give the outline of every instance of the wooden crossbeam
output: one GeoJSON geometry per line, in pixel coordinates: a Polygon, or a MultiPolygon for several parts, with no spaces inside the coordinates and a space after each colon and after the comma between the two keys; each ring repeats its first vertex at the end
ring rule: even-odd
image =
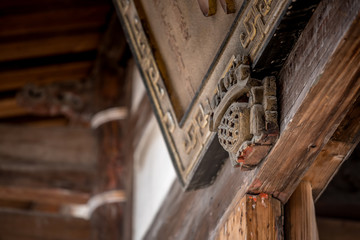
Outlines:
{"type": "Polygon", "coordinates": [[[0,199],[6,200],[23,201],[30,201],[42,203],[59,204],[57,205],[64,204],[83,204],[87,202],[90,197],[90,193],[76,192],[63,189],[54,189],[34,188],[18,187],[0,186],[0,199]]]}

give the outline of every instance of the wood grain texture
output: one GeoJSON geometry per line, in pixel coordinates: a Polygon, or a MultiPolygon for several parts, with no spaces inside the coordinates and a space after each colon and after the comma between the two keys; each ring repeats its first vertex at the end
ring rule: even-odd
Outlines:
{"type": "Polygon", "coordinates": [[[81,219],[72,218],[47,214],[28,213],[20,211],[6,210],[0,210],[0,239],[43,239],[48,240],[52,239],[63,240],[69,240],[90,239],[90,227],[89,222],[81,219]]]}
{"type": "Polygon", "coordinates": [[[286,207],[287,215],[286,223],[287,227],[287,239],[297,240],[301,240],[305,239],[310,240],[319,240],[318,233],[316,222],[315,210],[313,198],[312,194],[312,190],[310,182],[302,181],[298,186],[293,194],[289,200],[286,207]]]}
{"type": "Polygon", "coordinates": [[[219,240],[264,239],[273,240],[279,240],[283,239],[283,212],[282,203],[278,200],[271,197],[265,194],[255,195],[250,195],[246,194],[243,198],[233,210],[231,214],[228,217],[225,223],[223,223],[216,239],[219,240]]]}
{"type": "Polygon", "coordinates": [[[26,84],[30,84],[41,85],[62,81],[80,80],[86,77],[90,72],[91,68],[93,64],[92,61],[82,61],[80,62],[75,62],[43,66],[21,69],[14,70],[10,71],[1,71],[0,74],[1,83],[0,87],[0,91],[12,90],[20,88],[26,84]]]}
{"type": "Polygon", "coordinates": [[[4,42],[0,43],[0,61],[8,61],[27,58],[34,58],[54,55],[63,54],[82,52],[97,49],[100,37],[97,32],[90,32],[90,33],[67,35],[55,36],[51,37],[39,38],[26,41],[19,41],[4,42]]]}
{"type": "Polygon", "coordinates": [[[43,189],[18,187],[0,186],[0,199],[6,200],[25,201],[30,201],[43,203],[58,204],[82,204],[87,203],[90,196],[88,193],[70,191],[62,189],[43,189]]]}
{"type": "Polygon", "coordinates": [[[337,172],[342,163],[348,159],[356,146],[357,146],[360,140],[360,126],[359,122],[360,114],[360,99],[358,98],[351,109],[341,123],[335,132],[335,133],[321,151],[318,156],[305,175],[304,180],[311,182],[314,199],[318,199],[324,190],[337,172]]]}
{"type": "Polygon", "coordinates": [[[273,195],[284,202],[288,199],[325,144],[333,134],[344,117],[356,100],[360,93],[360,39],[359,16],[360,2],[354,1],[341,2],[337,1],[323,1],[319,6],[288,59],[280,75],[280,80],[292,87],[291,97],[283,87],[281,91],[283,99],[281,103],[283,120],[281,136],[261,166],[257,169],[253,183],[249,190],[253,192],[265,192],[273,195]],[[334,39],[333,31],[343,33],[334,39]],[[318,55],[330,51],[328,55],[324,55],[319,59],[318,55]],[[346,16],[342,16],[346,10],[346,16]],[[289,105],[291,110],[287,112],[289,105]]]}

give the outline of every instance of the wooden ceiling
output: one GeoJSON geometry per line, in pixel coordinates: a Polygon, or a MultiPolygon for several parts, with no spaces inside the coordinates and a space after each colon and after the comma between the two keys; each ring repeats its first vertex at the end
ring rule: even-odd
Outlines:
{"type": "Polygon", "coordinates": [[[57,82],[81,80],[87,78],[93,67],[94,62],[97,56],[97,49],[113,12],[111,2],[106,0],[54,0],[50,1],[40,0],[14,0],[10,1],[0,1],[0,123],[19,123],[35,125],[67,125],[67,120],[61,116],[50,117],[44,116],[35,116],[17,104],[16,97],[17,92],[26,84],[42,85],[57,82]]]}

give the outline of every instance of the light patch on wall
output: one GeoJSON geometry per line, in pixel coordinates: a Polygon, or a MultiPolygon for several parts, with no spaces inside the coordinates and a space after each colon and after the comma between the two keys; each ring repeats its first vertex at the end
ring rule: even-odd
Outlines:
{"type": "Polygon", "coordinates": [[[134,158],[134,200],[133,229],[133,236],[135,240],[139,240],[143,238],[147,231],[166,196],[176,177],[174,169],[160,129],[154,116],[152,116],[135,151],[134,158]]]}

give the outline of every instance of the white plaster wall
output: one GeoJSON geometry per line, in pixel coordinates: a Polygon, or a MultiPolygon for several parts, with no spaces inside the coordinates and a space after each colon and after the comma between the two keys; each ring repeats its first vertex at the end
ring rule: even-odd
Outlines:
{"type": "Polygon", "coordinates": [[[134,157],[134,185],[133,232],[133,239],[138,240],[142,239],[146,233],[168,192],[173,183],[176,178],[176,174],[174,169],[168,152],[161,132],[156,119],[152,116],[137,147],[136,146],[134,157]]]}

